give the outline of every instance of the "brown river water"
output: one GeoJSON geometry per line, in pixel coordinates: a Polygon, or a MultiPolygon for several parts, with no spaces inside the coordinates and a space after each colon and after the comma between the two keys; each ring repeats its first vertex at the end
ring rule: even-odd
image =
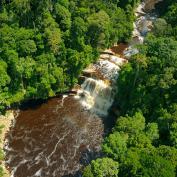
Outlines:
{"type": "Polygon", "coordinates": [[[88,157],[83,156],[85,152],[99,151],[101,142],[102,142],[103,128],[102,120],[98,117],[84,110],[84,109],[78,101],[71,96],[64,98],[55,98],[51,99],[39,106],[38,107],[20,111],[19,115],[7,136],[8,146],[5,146],[6,158],[6,164],[11,172],[11,176],[16,177],[60,177],[62,176],[76,173],[81,167],[82,163],[87,163],[88,157]]]}

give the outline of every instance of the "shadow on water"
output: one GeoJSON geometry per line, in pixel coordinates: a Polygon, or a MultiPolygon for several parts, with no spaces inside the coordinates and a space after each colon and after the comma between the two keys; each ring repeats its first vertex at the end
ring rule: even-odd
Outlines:
{"type": "MultiPolygon", "coordinates": [[[[46,104],[51,100],[56,98],[61,99],[63,94],[59,94],[59,95],[45,99],[34,99],[23,101],[19,106],[15,106],[19,109],[24,111],[25,110],[34,109],[38,109],[42,104],[46,104]]],[[[69,93],[68,91],[67,93],[69,93]]]]}
{"type": "Polygon", "coordinates": [[[73,174],[65,175],[61,177],[82,177],[82,172],[85,166],[89,165],[91,162],[91,161],[96,159],[99,158],[103,157],[103,154],[100,152],[90,151],[87,149],[86,151],[82,152],[82,155],[80,160],[80,164],[81,164],[83,165],[81,169],[73,174]]]}

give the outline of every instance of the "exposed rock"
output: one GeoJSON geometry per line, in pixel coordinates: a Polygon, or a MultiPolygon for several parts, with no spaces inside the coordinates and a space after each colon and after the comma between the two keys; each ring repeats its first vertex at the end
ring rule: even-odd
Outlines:
{"type": "Polygon", "coordinates": [[[138,17],[146,14],[144,11],[144,9],[145,3],[140,3],[138,7],[137,7],[135,11],[135,15],[138,17]]]}
{"type": "MultiPolygon", "coordinates": [[[[7,144],[4,141],[5,137],[11,126],[14,119],[14,112],[12,111],[7,111],[5,116],[1,115],[0,116],[0,125],[3,125],[2,133],[0,135],[0,140],[1,138],[0,144],[0,148],[3,149],[3,146],[7,144]]],[[[3,161],[1,161],[1,166],[2,164],[4,174],[3,177],[10,177],[9,171],[7,170],[5,166],[5,162],[3,161]]]]}
{"type": "Polygon", "coordinates": [[[128,46],[128,44],[126,43],[121,43],[117,45],[113,45],[115,46],[111,47],[111,51],[112,51],[117,55],[121,57],[125,56],[124,55],[123,53],[124,51],[128,46]]]}
{"type": "Polygon", "coordinates": [[[88,68],[84,69],[82,73],[83,73],[83,76],[88,77],[92,77],[95,73],[97,71],[95,71],[93,66],[91,64],[88,68]]]}
{"type": "Polygon", "coordinates": [[[110,49],[106,49],[106,50],[101,53],[103,54],[107,54],[112,55],[116,54],[110,49]]]}
{"type": "Polygon", "coordinates": [[[110,54],[102,54],[101,53],[100,58],[105,60],[107,59],[110,59],[110,54]]]}
{"type": "Polygon", "coordinates": [[[79,85],[80,85],[85,81],[87,77],[83,76],[80,76],[79,79],[79,85]]]}
{"type": "Polygon", "coordinates": [[[120,70],[119,66],[114,63],[113,63],[108,60],[104,60],[100,59],[94,66],[96,69],[96,70],[100,71],[100,72],[104,77],[104,78],[109,80],[111,81],[115,81],[117,79],[118,75],[118,71],[120,70]]]}
{"type": "Polygon", "coordinates": [[[129,58],[133,55],[139,53],[138,48],[137,50],[136,45],[143,44],[145,36],[146,36],[148,32],[152,30],[154,21],[157,19],[157,15],[153,12],[150,10],[153,10],[155,8],[155,4],[163,0],[144,0],[144,1],[140,3],[138,7],[137,7],[135,11],[135,16],[136,14],[137,18],[134,24],[134,29],[132,33],[132,39],[130,42],[128,47],[124,51],[124,57],[129,58]]]}
{"type": "Polygon", "coordinates": [[[126,60],[126,59],[115,56],[111,56],[110,59],[110,61],[119,66],[121,66],[129,61],[126,60]]]}

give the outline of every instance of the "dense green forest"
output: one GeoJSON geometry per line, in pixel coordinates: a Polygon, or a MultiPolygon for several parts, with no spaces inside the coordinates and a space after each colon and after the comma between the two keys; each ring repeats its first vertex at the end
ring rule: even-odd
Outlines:
{"type": "Polygon", "coordinates": [[[75,0],[2,0],[0,2],[0,101],[0,111],[24,100],[44,98],[50,97],[67,90],[75,84],[80,73],[89,63],[93,62],[98,58],[99,52],[115,43],[129,40],[133,27],[132,23],[134,19],[133,9],[137,1],[133,1],[87,0],[80,1],[75,0]]]}
{"type": "Polygon", "coordinates": [[[117,82],[118,91],[116,100],[117,108],[121,112],[111,133],[103,142],[102,149],[104,157],[93,161],[84,169],[83,176],[86,177],[142,177],[173,177],[177,176],[177,0],[165,0],[158,5],[159,7],[160,18],[158,18],[154,24],[153,30],[146,38],[144,44],[138,47],[140,52],[132,57],[129,62],[129,63],[123,66],[117,82]]]}

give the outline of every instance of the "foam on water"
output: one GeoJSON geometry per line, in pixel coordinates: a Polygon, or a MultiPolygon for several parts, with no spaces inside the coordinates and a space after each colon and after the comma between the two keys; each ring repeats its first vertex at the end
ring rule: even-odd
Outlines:
{"type": "Polygon", "coordinates": [[[123,65],[126,61],[126,60],[117,56],[106,54],[104,54],[93,66],[93,70],[97,72],[102,75],[102,79],[98,78],[94,76],[93,78],[90,77],[85,79],[84,83],[81,85],[81,89],[79,89],[77,94],[74,98],[79,99],[82,105],[85,109],[85,110],[89,110],[92,113],[97,114],[104,117],[108,115],[109,108],[112,106],[114,100],[115,92],[116,94],[115,84],[117,80],[119,71],[122,64],[123,65]]]}
{"type": "Polygon", "coordinates": [[[81,102],[85,109],[89,109],[92,112],[100,115],[105,116],[108,114],[108,110],[111,106],[114,100],[114,94],[112,88],[106,84],[101,80],[97,80],[90,78],[89,78],[85,80],[85,81],[82,85],[83,92],[81,92],[82,96],[80,98],[81,102]]]}
{"type": "Polygon", "coordinates": [[[153,27],[153,22],[157,19],[157,15],[153,13],[149,12],[145,12],[144,8],[145,10],[146,1],[144,1],[140,3],[135,12],[135,14],[137,18],[133,25],[134,27],[134,29],[132,33],[132,38],[134,38],[130,41],[129,46],[124,52],[124,56],[127,58],[129,58],[133,55],[138,53],[139,52],[137,48],[136,49],[136,45],[143,44],[144,40],[144,39],[149,31],[151,31],[153,27]]]}

